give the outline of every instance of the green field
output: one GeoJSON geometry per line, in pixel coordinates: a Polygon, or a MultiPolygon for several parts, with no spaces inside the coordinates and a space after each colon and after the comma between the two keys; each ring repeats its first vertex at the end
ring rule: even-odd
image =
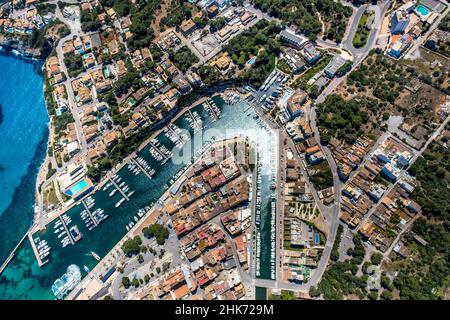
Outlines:
{"type": "Polygon", "coordinates": [[[361,48],[365,46],[367,42],[369,35],[371,31],[366,25],[368,21],[374,14],[371,11],[370,13],[366,11],[362,15],[358,24],[357,30],[352,41],[353,46],[356,48],[361,48]]]}

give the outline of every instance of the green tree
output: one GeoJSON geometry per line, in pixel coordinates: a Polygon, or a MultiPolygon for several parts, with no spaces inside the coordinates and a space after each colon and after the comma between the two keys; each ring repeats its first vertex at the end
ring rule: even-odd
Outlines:
{"type": "Polygon", "coordinates": [[[135,287],[135,288],[139,287],[140,283],[138,279],[136,278],[134,278],[131,283],[131,285],[135,287]]]}
{"type": "Polygon", "coordinates": [[[122,287],[123,286],[127,289],[129,288],[130,284],[130,279],[127,277],[123,277],[121,283],[122,283],[122,287]]]}
{"type": "Polygon", "coordinates": [[[392,292],[387,290],[383,290],[383,292],[381,294],[381,299],[386,300],[392,300],[393,298],[392,292]]]}
{"type": "Polygon", "coordinates": [[[383,255],[381,253],[375,252],[377,253],[372,254],[371,259],[371,263],[375,265],[379,265],[383,259],[383,255]]]}

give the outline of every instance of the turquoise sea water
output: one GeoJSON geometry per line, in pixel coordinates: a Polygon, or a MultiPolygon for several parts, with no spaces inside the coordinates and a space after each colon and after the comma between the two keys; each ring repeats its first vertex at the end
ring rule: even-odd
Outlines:
{"type": "Polygon", "coordinates": [[[0,125],[0,250],[0,264],[4,261],[17,243],[31,225],[34,213],[32,206],[34,202],[36,176],[38,169],[44,158],[48,134],[47,128],[48,118],[43,95],[43,81],[40,74],[41,63],[22,60],[12,55],[4,55],[0,53],[0,104],[2,108],[3,121],[0,125]]]}

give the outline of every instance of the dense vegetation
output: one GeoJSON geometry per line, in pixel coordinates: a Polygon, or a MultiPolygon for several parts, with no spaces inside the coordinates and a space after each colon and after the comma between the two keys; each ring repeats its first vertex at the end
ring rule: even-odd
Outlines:
{"type": "Polygon", "coordinates": [[[332,40],[341,41],[345,32],[347,21],[352,13],[352,9],[332,0],[252,0],[256,7],[277,18],[282,19],[285,24],[296,26],[299,32],[306,34],[312,41],[316,40],[322,29],[322,25],[321,18],[325,25],[325,32],[324,37],[332,40]]]}
{"type": "Polygon", "coordinates": [[[29,47],[36,49],[41,49],[42,56],[45,57],[50,54],[53,49],[52,42],[53,41],[49,36],[50,32],[48,31],[51,29],[58,32],[57,33],[60,39],[70,33],[68,27],[63,23],[57,19],[56,20],[48,24],[43,28],[40,29],[34,28],[32,34],[28,39],[28,43],[29,47]]]}
{"type": "Polygon", "coordinates": [[[285,59],[279,59],[277,63],[277,68],[287,74],[293,73],[292,72],[292,71],[291,67],[290,67],[285,59]]]}
{"type": "MultiPolygon", "coordinates": [[[[351,295],[356,295],[361,299],[365,298],[367,294],[367,290],[366,289],[368,276],[366,274],[360,277],[356,276],[359,266],[362,262],[365,254],[365,249],[359,236],[353,237],[354,248],[349,249],[347,254],[352,257],[348,260],[341,262],[334,262],[331,266],[327,268],[317,288],[312,287],[310,291],[311,296],[316,297],[322,295],[326,299],[341,300],[345,297],[351,295]]],[[[333,259],[336,261],[339,257],[333,259]]]]}
{"type": "Polygon", "coordinates": [[[275,67],[275,61],[280,51],[280,44],[276,37],[281,27],[272,22],[270,23],[265,20],[261,20],[254,26],[231,39],[224,48],[230,55],[234,63],[241,69],[243,69],[247,61],[252,57],[256,56],[256,59],[251,68],[241,73],[238,80],[246,83],[250,83],[255,87],[261,86],[262,84],[275,67]]]}
{"type": "Polygon", "coordinates": [[[56,9],[56,4],[48,3],[39,3],[35,5],[39,15],[45,15],[49,13],[54,13],[56,9]]]}
{"type": "Polygon", "coordinates": [[[191,18],[192,14],[192,10],[190,6],[185,1],[181,0],[172,0],[168,11],[166,16],[161,19],[160,25],[162,29],[165,27],[173,27],[180,26],[183,20],[191,18]]]}
{"type": "Polygon", "coordinates": [[[127,73],[119,78],[114,84],[113,87],[115,94],[120,97],[122,95],[128,92],[128,90],[132,88],[134,89],[138,89],[143,86],[141,85],[143,84],[142,80],[139,76],[139,74],[137,70],[132,67],[131,67],[127,73]]]}
{"type": "Polygon", "coordinates": [[[269,300],[297,300],[293,291],[285,290],[281,290],[281,294],[277,295],[278,294],[271,294],[269,298],[269,300]]]}
{"type": "Polygon", "coordinates": [[[400,93],[409,82],[414,73],[414,70],[410,68],[406,68],[400,64],[387,58],[383,55],[372,50],[369,57],[355,70],[347,77],[347,86],[355,86],[359,93],[370,92],[383,103],[393,103],[400,94],[400,93]]]}
{"type": "Polygon", "coordinates": [[[129,39],[128,44],[130,50],[135,50],[141,48],[150,46],[151,42],[154,38],[154,32],[150,25],[154,19],[155,12],[160,8],[161,1],[157,0],[151,0],[147,1],[143,1],[143,3],[136,12],[131,15],[131,23],[130,30],[133,35],[131,39],[129,39]]]}
{"type": "Polygon", "coordinates": [[[222,79],[223,81],[221,73],[214,67],[207,65],[204,64],[197,69],[197,71],[199,75],[202,79],[203,83],[208,86],[214,86],[218,84],[222,79]]]}
{"type": "Polygon", "coordinates": [[[438,26],[439,29],[443,31],[450,32],[450,16],[448,13],[441,21],[438,26]]]}
{"type": "Polygon", "coordinates": [[[167,228],[166,229],[163,225],[157,224],[153,224],[148,227],[143,228],[143,233],[146,238],[150,239],[154,237],[155,237],[156,241],[158,245],[163,245],[168,237],[169,236],[169,232],[167,228]]]}
{"type": "MultiPolygon", "coordinates": [[[[100,2],[104,7],[108,7],[113,8],[119,17],[123,17],[135,11],[135,8],[132,2],[128,0],[100,0],[100,2]]],[[[136,1],[136,6],[140,7],[145,2],[141,0],[142,1],[136,1]]]]}
{"type": "Polygon", "coordinates": [[[67,125],[70,123],[74,122],[74,120],[73,116],[71,112],[65,112],[60,115],[61,116],[54,117],[54,125],[55,135],[59,137],[60,136],[61,136],[63,132],[67,129],[67,125]]]}
{"type": "Polygon", "coordinates": [[[74,52],[68,52],[64,57],[64,63],[68,71],[70,77],[76,77],[81,73],[85,71],[82,58],[81,55],[77,54],[74,52]]]}
{"type": "Polygon", "coordinates": [[[169,58],[182,73],[185,73],[192,65],[196,64],[199,60],[195,54],[186,46],[183,46],[183,47],[176,51],[170,51],[169,54],[169,58]]]}
{"type": "Polygon", "coordinates": [[[336,236],[331,253],[330,252],[330,257],[332,261],[338,261],[339,257],[339,251],[338,251],[340,243],[341,243],[343,232],[343,227],[344,226],[340,225],[338,227],[336,236]]]}
{"type": "Polygon", "coordinates": [[[369,34],[371,29],[367,27],[368,20],[373,16],[373,13],[365,11],[362,15],[358,24],[356,32],[352,41],[353,46],[356,48],[361,48],[365,46],[367,42],[369,34]]]}
{"type": "Polygon", "coordinates": [[[99,9],[93,9],[92,11],[82,10],[81,9],[80,15],[81,27],[83,32],[92,32],[97,30],[100,29],[101,25],[98,15],[99,11],[99,9]]]}
{"type": "Polygon", "coordinates": [[[318,123],[321,133],[321,140],[327,144],[332,137],[336,137],[339,139],[345,139],[348,143],[352,143],[363,133],[361,129],[362,125],[368,121],[370,115],[362,108],[377,108],[377,103],[373,99],[365,98],[361,98],[359,101],[353,98],[349,100],[345,100],[342,96],[336,94],[328,95],[324,102],[317,106],[318,112],[318,123]]]}
{"type": "Polygon", "coordinates": [[[447,224],[450,223],[449,215],[450,209],[450,190],[448,187],[450,184],[450,156],[449,151],[436,143],[429,145],[427,151],[423,154],[423,158],[418,158],[411,168],[410,173],[416,177],[420,183],[420,187],[415,189],[412,197],[422,206],[423,212],[428,218],[435,218],[441,220],[447,224]]]}
{"type": "Polygon", "coordinates": [[[311,166],[311,170],[316,170],[315,174],[310,175],[310,180],[317,190],[322,190],[333,186],[333,176],[330,168],[327,161],[323,160],[321,163],[313,166],[311,166]]]}
{"type": "Polygon", "coordinates": [[[140,247],[142,243],[142,239],[138,236],[136,236],[132,239],[128,239],[123,243],[122,248],[123,251],[125,255],[129,257],[139,253],[140,251],[140,247]]]}

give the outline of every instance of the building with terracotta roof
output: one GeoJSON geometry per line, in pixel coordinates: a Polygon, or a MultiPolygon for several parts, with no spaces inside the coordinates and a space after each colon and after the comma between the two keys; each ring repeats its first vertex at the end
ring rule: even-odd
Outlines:
{"type": "Polygon", "coordinates": [[[179,29],[184,36],[186,37],[190,35],[196,28],[196,26],[195,22],[191,19],[187,20],[184,20],[179,28],[179,29]]]}

